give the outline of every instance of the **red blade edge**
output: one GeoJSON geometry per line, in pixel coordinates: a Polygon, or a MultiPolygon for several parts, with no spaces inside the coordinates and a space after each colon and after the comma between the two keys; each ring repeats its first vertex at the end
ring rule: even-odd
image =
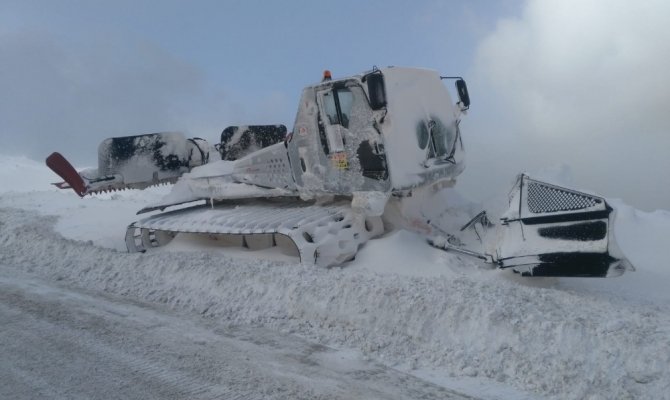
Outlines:
{"type": "Polygon", "coordinates": [[[86,184],[84,182],[82,178],[70,163],[58,152],[55,152],[46,158],[46,165],[54,172],[58,175],[82,198],[87,192],[86,184]]]}

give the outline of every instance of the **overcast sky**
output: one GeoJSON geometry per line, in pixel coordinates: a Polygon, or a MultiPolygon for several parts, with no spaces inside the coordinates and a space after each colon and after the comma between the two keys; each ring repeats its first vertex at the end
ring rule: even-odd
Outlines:
{"type": "Polygon", "coordinates": [[[95,165],[98,145],[104,138],[168,130],[179,130],[214,141],[227,125],[255,123],[285,123],[291,130],[301,87],[319,80],[323,69],[330,69],[336,77],[357,73],[376,65],[420,66],[467,78],[473,105],[462,126],[469,164],[459,184],[476,201],[508,190],[517,172],[547,169],[571,170],[573,186],[617,198],[644,210],[670,209],[670,42],[670,1],[565,0],[453,1],[292,1],[120,1],[0,1],[0,154],[23,154],[38,160],[58,149],[79,166],[95,165]]]}

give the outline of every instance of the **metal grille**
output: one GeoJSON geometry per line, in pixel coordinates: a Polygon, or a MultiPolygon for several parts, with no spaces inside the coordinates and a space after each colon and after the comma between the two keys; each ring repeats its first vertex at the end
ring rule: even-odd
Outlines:
{"type": "Polygon", "coordinates": [[[528,195],[527,201],[529,210],[533,213],[542,213],[577,210],[592,207],[600,203],[602,201],[595,197],[567,190],[540,184],[533,182],[528,182],[528,195]]]}

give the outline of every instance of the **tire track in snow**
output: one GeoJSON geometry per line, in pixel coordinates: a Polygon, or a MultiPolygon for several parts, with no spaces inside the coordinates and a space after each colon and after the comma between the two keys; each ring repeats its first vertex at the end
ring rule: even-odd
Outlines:
{"type": "Polygon", "coordinates": [[[340,352],[293,337],[260,329],[215,327],[161,308],[109,296],[69,290],[22,275],[18,277],[3,269],[0,273],[0,321],[6,321],[0,333],[0,344],[5,351],[0,362],[1,396],[16,399],[40,397],[47,393],[54,398],[102,399],[107,398],[183,399],[306,399],[385,398],[464,399],[468,398],[441,387],[391,369],[353,359],[342,361],[340,352]]]}

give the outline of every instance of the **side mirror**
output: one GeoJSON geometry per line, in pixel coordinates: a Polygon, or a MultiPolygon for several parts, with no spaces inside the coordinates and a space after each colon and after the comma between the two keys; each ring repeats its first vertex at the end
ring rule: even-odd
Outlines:
{"type": "Polygon", "coordinates": [[[367,85],[369,97],[370,105],[373,110],[379,110],[386,107],[387,103],[385,89],[384,78],[382,72],[374,72],[369,74],[364,77],[364,81],[367,81],[367,85]]]}
{"type": "Polygon", "coordinates": [[[461,105],[461,110],[464,111],[468,109],[471,104],[467,87],[466,83],[462,77],[456,76],[440,76],[440,80],[449,79],[455,79],[455,84],[457,92],[459,98],[459,102],[461,105]]]}
{"type": "Polygon", "coordinates": [[[460,102],[461,102],[463,106],[466,111],[469,107],[470,105],[470,100],[468,91],[466,83],[463,79],[457,79],[455,82],[456,87],[460,102]]]}

